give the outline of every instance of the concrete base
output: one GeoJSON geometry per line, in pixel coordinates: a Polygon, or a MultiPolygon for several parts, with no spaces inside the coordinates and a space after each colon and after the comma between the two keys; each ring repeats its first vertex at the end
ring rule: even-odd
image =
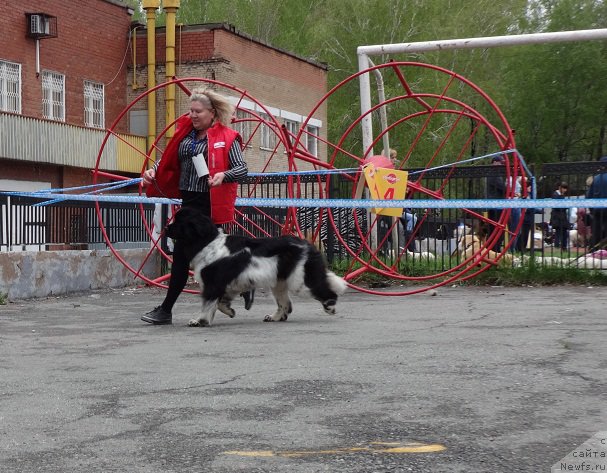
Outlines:
{"type": "MultiPolygon", "coordinates": [[[[62,295],[86,290],[130,286],[140,280],[134,280],[134,274],[126,268],[110,250],[74,250],[68,251],[18,252],[0,252],[0,294],[8,295],[9,301],[54,295],[62,295]]],[[[132,268],[138,268],[149,251],[148,249],[119,250],[119,254],[132,268]]],[[[160,257],[156,251],[146,262],[142,272],[147,278],[157,278],[160,274],[160,257]]]]}

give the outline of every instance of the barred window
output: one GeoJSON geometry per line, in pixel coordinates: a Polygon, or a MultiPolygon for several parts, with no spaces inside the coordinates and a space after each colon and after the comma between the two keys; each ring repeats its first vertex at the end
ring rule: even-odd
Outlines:
{"type": "Polygon", "coordinates": [[[97,128],[104,128],[104,84],[88,81],[84,81],[84,120],[85,126],[97,128]]]}
{"type": "Polygon", "coordinates": [[[21,65],[19,64],[0,60],[0,111],[16,113],[21,113],[22,100],[21,93],[21,65]]]}
{"type": "Polygon", "coordinates": [[[268,115],[261,113],[260,116],[265,122],[261,125],[261,148],[266,149],[274,150],[277,144],[277,138],[276,134],[271,126],[265,124],[270,122],[270,118],[268,115]]]}
{"type": "Polygon", "coordinates": [[[42,87],[43,97],[42,99],[43,117],[48,119],[65,122],[65,76],[61,74],[55,73],[48,71],[42,71],[42,87]]]}

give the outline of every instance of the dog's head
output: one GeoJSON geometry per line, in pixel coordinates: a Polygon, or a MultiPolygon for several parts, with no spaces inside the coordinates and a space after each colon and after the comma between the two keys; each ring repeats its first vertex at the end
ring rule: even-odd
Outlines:
{"type": "Polygon", "coordinates": [[[184,207],[177,212],[172,223],[167,226],[166,231],[166,235],[170,238],[188,243],[195,243],[203,247],[217,237],[219,231],[210,218],[201,211],[197,209],[188,207],[184,207]]]}
{"type": "Polygon", "coordinates": [[[476,235],[464,233],[459,239],[455,248],[451,255],[452,257],[458,254],[461,255],[467,254],[471,252],[473,253],[480,249],[482,245],[481,241],[476,235]]]}

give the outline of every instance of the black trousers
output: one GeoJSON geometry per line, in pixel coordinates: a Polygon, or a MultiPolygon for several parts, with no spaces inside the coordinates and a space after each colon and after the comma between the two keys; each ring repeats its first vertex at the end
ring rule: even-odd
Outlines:
{"type": "MultiPolygon", "coordinates": [[[[174,241],[173,262],[171,268],[171,274],[169,282],[169,286],[164,300],[161,304],[164,310],[171,312],[172,308],[185,287],[186,286],[189,274],[190,261],[186,256],[183,248],[179,240],[174,241]]],[[[187,207],[192,207],[201,209],[206,215],[211,216],[211,211],[210,194],[207,192],[196,192],[182,191],[182,208],[187,207]]]]}

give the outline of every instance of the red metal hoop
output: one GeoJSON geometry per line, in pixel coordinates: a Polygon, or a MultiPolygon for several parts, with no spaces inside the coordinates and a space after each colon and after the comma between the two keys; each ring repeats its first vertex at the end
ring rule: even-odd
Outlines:
{"type": "MultiPolygon", "coordinates": [[[[327,162],[318,161],[305,147],[309,133],[310,117],[302,124],[297,134],[292,134],[277,121],[266,107],[246,92],[230,85],[203,78],[178,79],[160,85],[142,94],[127,106],[107,131],[98,155],[93,180],[95,184],[101,178],[122,178],[102,172],[102,154],[111,136],[123,141],[116,131],[127,113],[150,94],[173,84],[188,95],[191,84],[206,83],[239,97],[239,104],[246,100],[252,102],[263,114],[237,106],[245,115],[236,119],[234,123],[249,122],[254,137],[264,127],[276,135],[276,146],[270,152],[261,172],[274,168],[283,170],[357,168],[370,156],[386,135],[396,137],[404,155],[400,168],[416,167],[418,171],[409,181],[407,198],[416,198],[444,200],[452,172],[479,148],[481,143],[484,154],[515,149],[514,135],[504,116],[495,103],[478,87],[460,75],[437,66],[411,62],[389,62],[354,74],[332,88],[307,116],[312,117],[318,109],[341,94],[351,95],[361,74],[381,74],[389,96],[380,99],[368,112],[355,114],[335,144],[314,136],[327,145],[329,158],[327,162]],[[362,151],[358,135],[362,121],[374,117],[383,109],[387,109],[390,120],[385,128],[374,134],[372,145],[362,151]],[[438,186],[428,187],[422,180],[438,164],[449,169],[438,186]],[[417,90],[417,82],[421,77],[424,85],[433,84],[432,90],[417,90]]],[[[358,247],[350,247],[336,225],[334,208],[320,209],[320,217],[315,228],[300,229],[297,208],[290,207],[282,219],[271,217],[261,208],[254,208],[261,218],[270,223],[269,230],[264,230],[240,211],[237,224],[244,232],[249,226],[266,235],[294,233],[320,243],[320,229],[325,212],[338,240],[352,259],[344,277],[355,290],[380,295],[408,295],[473,277],[495,265],[508,250],[510,242],[494,254],[492,250],[505,234],[515,235],[523,222],[521,217],[517,229],[509,230],[510,209],[503,209],[496,220],[472,209],[460,209],[463,214],[489,224],[494,229],[470,257],[437,273],[426,275],[405,274],[407,252],[398,250],[389,263],[383,256],[393,251],[386,238],[370,245],[371,234],[378,225],[378,216],[370,213],[366,226],[361,222],[356,211],[352,209],[352,218],[361,243],[358,247]],[[356,283],[363,273],[372,273],[399,283],[406,282],[411,287],[377,291],[356,283]]],[[[514,196],[516,178],[528,178],[517,152],[505,153],[506,199],[514,196]]],[[[167,273],[158,278],[147,278],[139,268],[132,268],[116,250],[107,235],[97,203],[97,211],[104,238],[115,256],[135,275],[151,285],[166,287],[167,273]]],[[[159,134],[151,148],[141,155],[142,163],[141,174],[147,169],[153,154],[163,152],[159,144],[166,135],[168,127],[159,134]]],[[[314,198],[328,197],[332,179],[330,174],[326,179],[315,178],[314,198]]],[[[287,188],[288,198],[302,198],[302,178],[289,176],[287,188]]],[[[146,259],[157,249],[153,228],[140,205],[140,214],[152,245],[146,259]]],[[[158,248],[162,257],[171,262],[170,256],[158,248]]],[[[394,218],[387,236],[398,223],[394,218]]],[[[256,184],[250,187],[250,196],[255,191],[256,184]]],[[[426,219],[428,209],[420,218],[426,219]]]]}

